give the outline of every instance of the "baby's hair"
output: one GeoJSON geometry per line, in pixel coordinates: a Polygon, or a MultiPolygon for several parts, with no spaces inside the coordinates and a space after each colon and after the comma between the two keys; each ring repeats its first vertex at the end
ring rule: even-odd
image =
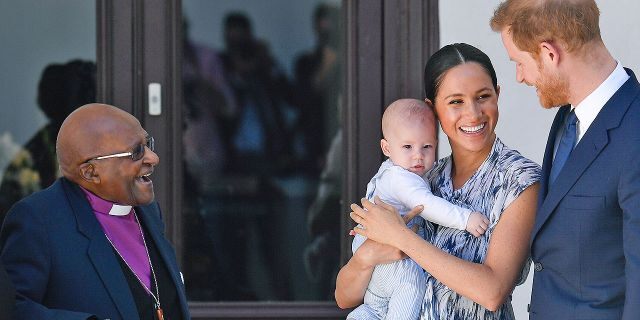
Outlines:
{"type": "Polygon", "coordinates": [[[435,115],[432,109],[423,101],[416,99],[407,98],[405,99],[400,99],[395,101],[388,106],[385,111],[382,118],[382,126],[383,136],[387,136],[390,129],[395,126],[400,126],[409,121],[430,122],[435,124],[435,115]]]}

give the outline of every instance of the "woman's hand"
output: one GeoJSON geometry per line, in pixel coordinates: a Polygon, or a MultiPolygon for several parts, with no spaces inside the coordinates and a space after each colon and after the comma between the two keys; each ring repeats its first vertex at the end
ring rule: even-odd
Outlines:
{"type": "MultiPolygon", "coordinates": [[[[346,265],[342,267],[337,276],[335,295],[336,302],[340,308],[352,308],[362,303],[364,295],[374,269],[376,265],[388,263],[402,259],[406,256],[402,251],[393,246],[375,241],[377,239],[367,239],[358,249],[346,265]]],[[[364,199],[362,201],[363,206],[368,209],[366,210],[355,204],[350,205],[353,211],[349,214],[357,223],[365,219],[356,218],[366,214],[369,219],[374,219],[369,213],[375,212],[386,217],[382,220],[387,219],[396,224],[399,230],[409,230],[406,226],[406,222],[422,211],[422,206],[417,207],[410,211],[404,218],[400,217],[393,207],[386,204],[376,197],[375,201],[378,205],[372,203],[364,199]]],[[[370,229],[365,230],[361,228],[357,227],[349,233],[353,236],[356,232],[366,236],[370,229]]],[[[367,223],[362,225],[368,228],[375,229],[371,220],[367,223]]],[[[378,224],[384,225],[385,221],[378,224]]]]}
{"type": "Polygon", "coordinates": [[[406,255],[398,249],[386,244],[381,243],[370,239],[367,239],[358,249],[353,256],[355,263],[363,268],[372,268],[379,264],[385,264],[400,260],[406,257],[406,255]]]}
{"type": "Polygon", "coordinates": [[[376,196],[373,203],[364,198],[361,200],[363,208],[356,204],[352,204],[350,216],[354,221],[363,227],[354,227],[353,232],[357,233],[382,244],[386,244],[398,248],[397,242],[403,231],[409,230],[405,224],[412,219],[424,209],[421,205],[414,208],[408,213],[404,217],[400,216],[396,209],[392,206],[385,203],[376,196]]]}

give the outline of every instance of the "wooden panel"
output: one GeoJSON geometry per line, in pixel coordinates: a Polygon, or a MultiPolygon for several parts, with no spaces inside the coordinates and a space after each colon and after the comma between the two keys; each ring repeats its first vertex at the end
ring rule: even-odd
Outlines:
{"type": "MultiPolygon", "coordinates": [[[[167,236],[179,252],[182,250],[181,243],[180,214],[182,210],[179,205],[182,192],[182,155],[180,151],[182,147],[181,104],[179,50],[178,46],[179,42],[177,29],[182,23],[181,8],[177,1],[151,0],[145,0],[140,11],[143,23],[139,25],[141,36],[138,41],[142,42],[140,62],[141,76],[136,96],[141,102],[136,104],[136,110],[143,122],[144,126],[156,139],[156,152],[161,160],[159,165],[154,172],[154,186],[156,198],[164,212],[163,218],[167,229],[167,236]],[[150,115],[148,108],[148,87],[149,83],[159,83],[161,87],[161,101],[162,111],[160,115],[150,115]]],[[[179,260],[182,255],[178,254],[179,260]]]]}
{"type": "Polygon", "coordinates": [[[133,2],[125,0],[97,0],[96,7],[98,20],[97,29],[97,57],[98,85],[97,100],[103,102],[114,105],[133,114],[134,106],[134,84],[135,80],[133,39],[134,35],[133,24],[135,13],[133,2]]]}
{"type": "Polygon", "coordinates": [[[358,1],[345,1],[347,16],[346,84],[344,116],[344,136],[345,160],[343,200],[343,208],[344,216],[341,227],[343,236],[341,240],[342,258],[343,263],[351,256],[351,237],[347,236],[347,230],[353,227],[353,223],[348,217],[349,203],[358,202],[363,195],[370,177],[374,174],[380,162],[379,141],[380,136],[379,129],[383,91],[383,84],[382,80],[383,72],[383,2],[379,0],[358,1]]]}
{"type": "Polygon", "coordinates": [[[398,98],[410,98],[423,99],[424,95],[423,82],[423,68],[431,52],[438,48],[438,34],[437,1],[406,0],[385,1],[384,20],[385,45],[384,50],[384,107],[398,98]],[[435,12],[435,16],[430,15],[435,12]]]}
{"type": "Polygon", "coordinates": [[[317,320],[344,319],[349,311],[339,310],[334,303],[328,302],[276,302],[250,303],[246,302],[226,303],[213,303],[191,302],[190,307],[192,319],[296,319],[317,320]]]}

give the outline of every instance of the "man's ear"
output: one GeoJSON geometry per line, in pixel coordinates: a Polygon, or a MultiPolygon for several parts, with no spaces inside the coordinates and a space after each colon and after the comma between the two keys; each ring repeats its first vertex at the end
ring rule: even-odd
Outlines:
{"type": "Polygon", "coordinates": [[[97,168],[92,164],[88,162],[86,162],[81,164],[79,168],[80,174],[80,178],[86,181],[91,183],[98,184],[100,183],[100,176],[99,176],[97,168]]]}
{"type": "Polygon", "coordinates": [[[500,92],[500,88],[501,89],[500,85],[497,85],[496,90],[496,95],[499,99],[500,92]]]}
{"type": "Polygon", "coordinates": [[[557,66],[560,62],[562,52],[562,48],[560,48],[556,43],[544,41],[539,44],[540,50],[539,56],[543,63],[552,65],[557,66]]]}
{"type": "Polygon", "coordinates": [[[380,142],[381,149],[383,153],[385,156],[390,157],[390,155],[389,144],[387,140],[383,138],[380,142]]]}

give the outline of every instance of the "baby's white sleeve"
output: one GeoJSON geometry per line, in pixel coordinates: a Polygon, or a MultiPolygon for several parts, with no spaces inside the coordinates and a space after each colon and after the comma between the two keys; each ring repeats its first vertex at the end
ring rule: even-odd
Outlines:
{"type": "Polygon", "coordinates": [[[394,197],[405,206],[410,209],[422,204],[425,208],[420,215],[425,219],[436,224],[461,230],[465,230],[471,210],[457,206],[443,199],[432,194],[429,186],[422,178],[415,174],[404,170],[394,170],[393,177],[390,182],[392,182],[394,193],[394,197]]]}

